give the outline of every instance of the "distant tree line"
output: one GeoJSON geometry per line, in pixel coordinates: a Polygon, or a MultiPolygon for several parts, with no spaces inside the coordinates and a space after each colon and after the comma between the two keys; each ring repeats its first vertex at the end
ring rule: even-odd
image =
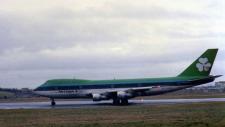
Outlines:
{"type": "Polygon", "coordinates": [[[20,89],[14,88],[0,88],[0,93],[2,91],[3,92],[7,92],[12,93],[16,96],[14,97],[33,97],[37,95],[33,94],[32,89],[24,88],[20,89]]]}

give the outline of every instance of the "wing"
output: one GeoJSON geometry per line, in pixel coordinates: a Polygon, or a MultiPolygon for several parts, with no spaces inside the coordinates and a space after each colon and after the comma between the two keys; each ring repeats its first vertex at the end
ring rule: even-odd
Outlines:
{"type": "Polygon", "coordinates": [[[115,97],[122,98],[132,98],[142,94],[145,92],[150,90],[154,88],[159,88],[159,86],[148,86],[150,87],[145,87],[129,88],[115,88],[99,91],[93,91],[92,94],[93,100],[97,101],[111,99],[115,97]]]}

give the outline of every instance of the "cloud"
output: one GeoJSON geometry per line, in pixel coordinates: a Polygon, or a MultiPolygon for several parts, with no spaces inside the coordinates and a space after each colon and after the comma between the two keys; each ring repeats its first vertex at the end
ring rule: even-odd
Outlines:
{"type": "MultiPolygon", "coordinates": [[[[21,48],[21,49],[33,51],[51,48],[52,49],[60,47],[69,47],[72,45],[76,45],[80,43],[104,42],[111,41],[111,42],[116,41],[117,37],[120,32],[116,33],[112,30],[114,25],[106,26],[110,24],[105,23],[101,23],[101,26],[97,27],[98,23],[96,22],[76,22],[72,24],[68,23],[68,24],[61,22],[55,22],[51,20],[49,21],[32,21],[32,19],[25,19],[21,21],[16,18],[11,18],[10,16],[6,18],[5,17],[1,18],[1,27],[0,25],[1,30],[0,32],[3,37],[0,41],[2,42],[0,45],[1,51],[5,51],[17,48],[21,48]],[[12,21],[17,20],[17,23],[12,21]],[[106,30],[107,27],[110,30],[106,30]]],[[[121,40],[124,38],[120,38],[121,40]]]]}
{"type": "Polygon", "coordinates": [[[167,0],[137,1],[117,1],[113,0],[101,1],[93,1],[89,0],[81,1],[62,1],[58,0],[54,1],[37,1],[22,0],[18,1],[3,1],[0,6],[0,72],[0,80],[3,87],[29,87],[33,88],[46,80],[53,78],[72,78],[74,75],[79,78],[102,79],[107,79],[115,77],[122,78],[152,77],[157,76],[176,75],[185,68],[205,50],[209,48],[220,48],[215,67],[212,74],[220,74],[225,71],[219,66],[224,63],[225,58],[223,57],[225,44],[224,41],[225,28],[224,23],[225,17],[222,15],[224,2],[219,1],[201,0],[181,1],[177,0],[172,2],[167,0]]]}

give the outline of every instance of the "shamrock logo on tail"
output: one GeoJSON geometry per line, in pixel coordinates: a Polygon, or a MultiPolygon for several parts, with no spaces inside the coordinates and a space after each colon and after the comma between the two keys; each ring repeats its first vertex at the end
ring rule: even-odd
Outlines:
{"type": "Polygon", "coordinates": [[[209,71],[210,67],[211,67],[211,63],[208,62],[208,58],[199,58],[198,62],[199,61],[200,62],[196,64],[196,66],[200,72],[205,71],[209,71]]]}

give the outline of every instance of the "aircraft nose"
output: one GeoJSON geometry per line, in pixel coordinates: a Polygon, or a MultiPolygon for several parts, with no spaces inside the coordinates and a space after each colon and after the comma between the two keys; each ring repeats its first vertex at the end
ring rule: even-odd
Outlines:
{"type": "Polygon", "coordinates": [[[40,95],[40,87],[38,87],[34,89],[33,92],[34,94],[39,95],[40,95]]]}
{"type": "Polygon", "coordinates": [[[35,88],[32,92],[37,95],[40,95],[37,93],[39,93],[35,88]]]}

